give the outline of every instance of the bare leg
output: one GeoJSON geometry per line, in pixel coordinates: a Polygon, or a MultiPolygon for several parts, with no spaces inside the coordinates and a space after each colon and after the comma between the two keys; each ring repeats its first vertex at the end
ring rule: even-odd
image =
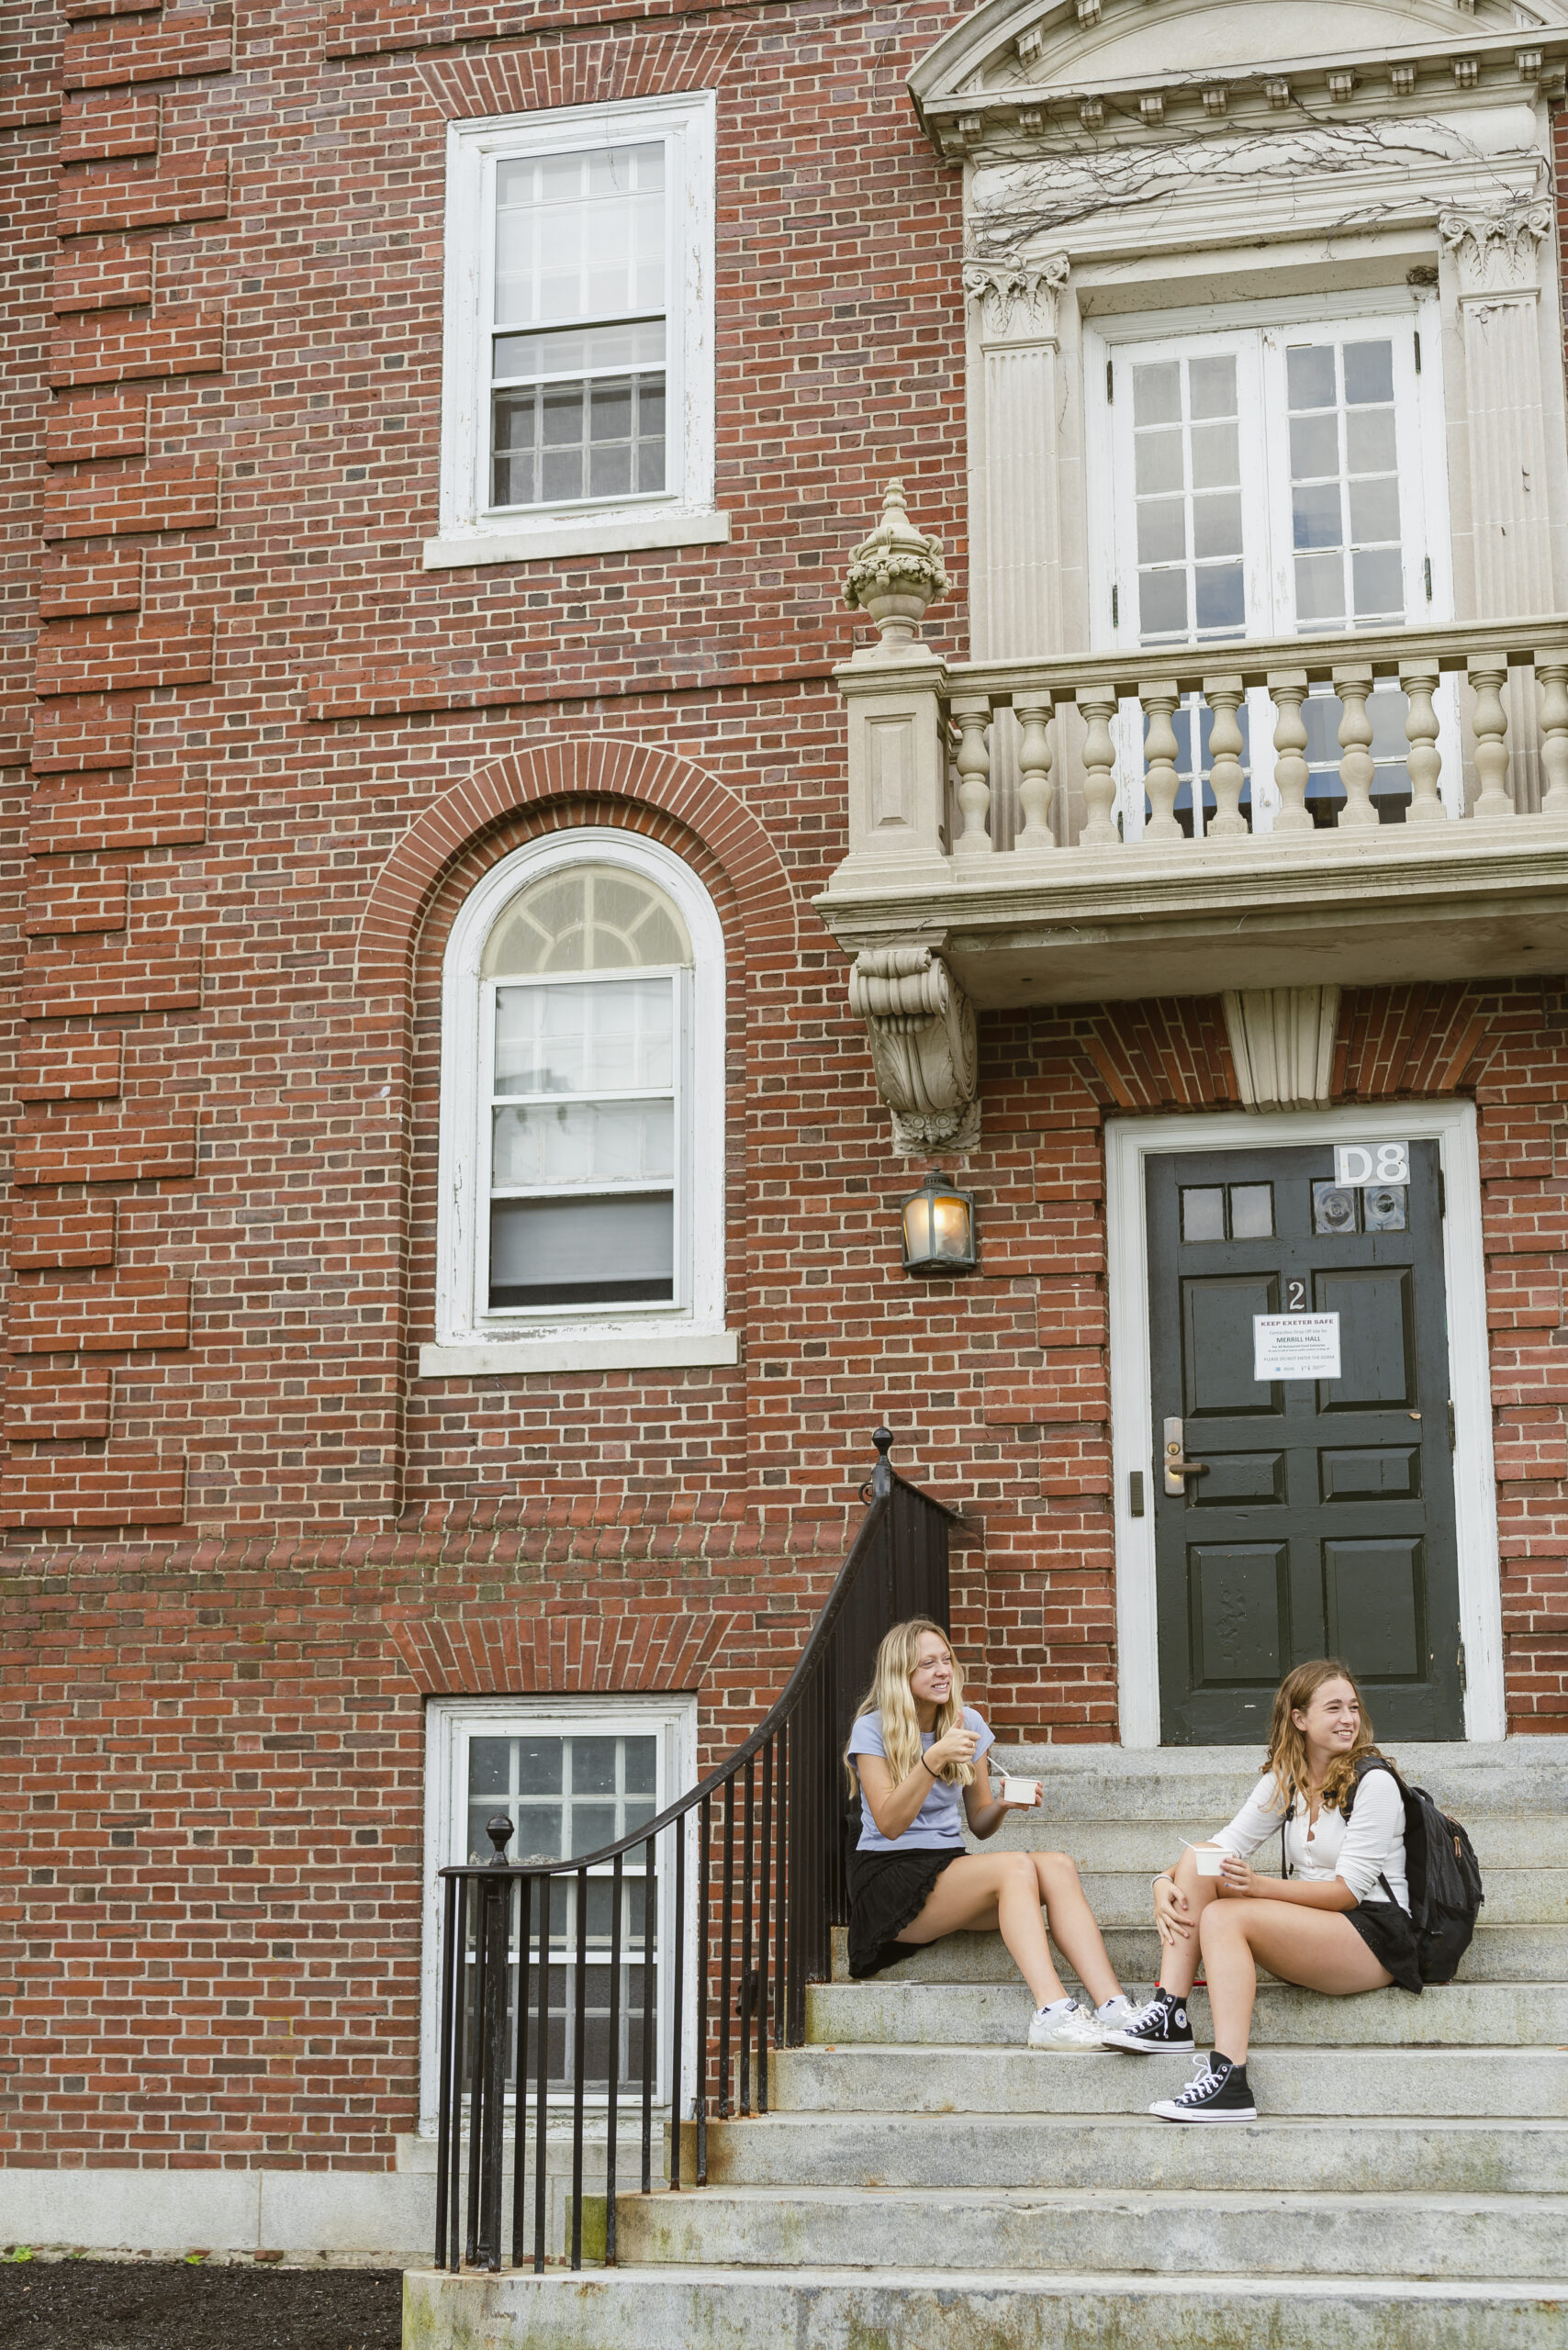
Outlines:
{"type": "Polygon", "coordinates": [[[1037,1876],[1041,1901],[1045,1904],[1049,1934],[1078,1975],[1096,2007],[1119,1994],[1121,1987],[1111,1965],[1098,1924],[1082,1888],[1076,1863],[1065,1854],[1035,1852],[1031,1856],[1037,1876]]]}
{"type": "Polygon", "coordinates": [[[1213,1903],[1202,1914],[1200,1930],[1213,2013],[1215,2050],[1239,2065],[1247,2061],[1259,1962],[1282,1979],[1329,1995],[1347,1996],[1387,1986],[1392,1979],[1345,1915],[1243,1897],[1213,1903]]]}
{"type": "Polygon", "coordinates": [[[1219,1898],[1219,1880],[1199,1877],[1191,1850],[1184,1852],[1172,1873],[1179,1893],[1184,1897],[1188,1906],[1172,1929],[1172,1940],[1162,1940],[1159,1979],[1160,1986],[1181,1999],[1190,1995],[1200,1956],[1200,1923],[1202,1915],[1219,1898]]]}
{"type": "Polygon", "coordinates": [[[1053,2004],[1067,1996],[1051,1960],[1040,1904],[1038,1882],[1031,1856],[1018,1852],[966,1856],[944,1869],[917,1918],[902,1930],[901,1940],[924,1945],[957,1930],[997,1930],[1028,1985],[1036,2008],[1053,2004]]]}

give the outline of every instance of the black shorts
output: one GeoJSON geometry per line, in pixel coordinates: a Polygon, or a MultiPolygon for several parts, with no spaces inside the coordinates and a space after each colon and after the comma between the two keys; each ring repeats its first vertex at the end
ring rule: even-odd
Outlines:
{"type": "Polygon", "coordinates": [[[1417,1943],[1408,1915],[1394,1900],[1380,1898],[1361,1903],[1347,1914],[1350,1923],[1397,1986],[1417,1995],[1424,1988],[1419,1971],[1417,1943]]]}
{"type": "Polygon", "coordinates": [[[847,1861],[849,1899],[848,1959],[850,1976],[858,1980],[880,1972],[919,1946],[897,1940],[902,1929],[919,1915],[940,1873],[954,1861],[965,1856],[962,1847],[945,1850],[914,1850],[905,1852],[851,1852],[847,1861]]]}

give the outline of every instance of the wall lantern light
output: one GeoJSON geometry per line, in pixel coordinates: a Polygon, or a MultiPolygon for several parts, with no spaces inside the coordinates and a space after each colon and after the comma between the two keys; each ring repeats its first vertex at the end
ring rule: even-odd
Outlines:
{"type": "Polygon", "coordinates": [[[977,1269],[977,1233],[973,1197],[947,1182],[936,1169],[931,1169],[921,1189],[902,1202],[904,1270],[920,1276],[955,1276],[977,1269]]]}

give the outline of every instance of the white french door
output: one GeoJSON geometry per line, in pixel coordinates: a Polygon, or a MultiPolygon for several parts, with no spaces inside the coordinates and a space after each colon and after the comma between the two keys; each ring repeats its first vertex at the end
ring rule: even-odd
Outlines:
{"type": "MultiPolygon", "coordinates": [[[[1452,615],[1436,300],[1414,298],[1357,316],[1234,314],[1204,333],[1088,334],[1086,349],[1091,401],[1092,581],[1099,642],[1148,649],[1390,628],[1452,615]]],[[[1403,693],[1384,683],[1370,697],[1375,802],[1384,822],[1400,822],[1409,798],[1403,693]]],[[[1243,736],[1244,808],[1255,831],[1268,831],[1280,800],[1273,783],[1272,711],[1266,692],[1252,690],[1238,715],[1243,736]]],[[[1308,803],[1318,823],[1331,823],[1340,800],[1338,699],[1316,687],[1306,702],[1308,803]]],[[[1191,694],[1175,715],[1181,785],[1175,813],[1189,834],[1205,830],[1210,712],[1191,694]]],[[[1126,837],[1141,833],[1145,813],[1142,713],[1127,701],[1117,720],[1120,822],[1126,837]]],[[[1455,695],[1445,687],[1439,700],[1445,797],[1457,815],[1461,780],[1455,695]]]]}

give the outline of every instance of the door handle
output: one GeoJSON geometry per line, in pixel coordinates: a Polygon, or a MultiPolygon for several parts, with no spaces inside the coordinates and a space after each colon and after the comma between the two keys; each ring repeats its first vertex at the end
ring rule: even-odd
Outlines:
{"type": "Polygon", "coordinates": [[[1163,1423],[1163,1452],[1162,1460],[1163,1490],[1168,1496],[1183,1496],[1186,1478],[1208,1473],[1210,1464],[1189,1460],[1184,1457],[1182,1421],[1179,1418],[1167,1418],[1163,1423]]]}

